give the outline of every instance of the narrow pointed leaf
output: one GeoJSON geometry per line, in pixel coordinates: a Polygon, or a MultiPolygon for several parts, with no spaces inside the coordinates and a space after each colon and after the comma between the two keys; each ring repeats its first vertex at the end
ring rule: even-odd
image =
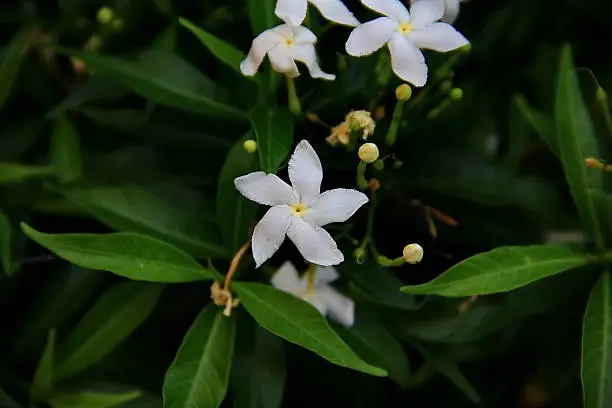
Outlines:
{"type": "Polygon", "coordinates": [[[63,393],[53,397],[47,401],[51,408],[111,408],[118,407],[125,403],[129,402],[136,399],[141,395],[141,391],[133,391],[117,394],[107,394],[90,392],[74,393],[63,393]]]}
{"type": "Polygon", "coordinates": [[[7,184],[21,182],[33,179],[49,177],[55,175],[55,169],[51,166],[24,165],[15,163],[2,162],[4,163],[0,163],[0,184],[7,184]]]}
{"type": "Polygon", "coordinates": [[[271,108],[261,105],[252,109],[250,113],[251,122],[257,138],[257,144],[260,158],[261,170],[267,173],[275,173],[286,158],[291,148],[293,141],[293,134],[294,122],[292,114],[286,109],[282,108],[271,108]]]}
{"type": "Polygon", "coordinates": [[[265,30],[273,27],[277,24],[274,12],[276,2],[273,0],[248,0],[248,7],[250,19],[251,21],[252,31],[254,35],[258,35],[265,30]]]}
{"type": "Polygon", "coordinates": [[[19,69],[30,40],[31,30],[26,28],[18,32],[11,40],[4,50],[0,64],[0,109],[3,107],[16,80],[19,69]]]}
{"type": "Polygon", "coordinates": [[[43,400],[53,392],[55,380],[54,365],[56,342],[56,331],[52,329],[49,332],[47,342],[35,373],[34,376],[31,388],[31,396],[34,401],[39,401],[43,400]]]}
{"type": "Polygon", "coordinates": [[[554,121],[540,112],[531,107],[523,95],[517,95],[515,98],[515,102],[520,111],[527,120],[528,122],[539,135],[547,144],[553,153],[558,157],[560,157],[558,141],[554,121]]]}

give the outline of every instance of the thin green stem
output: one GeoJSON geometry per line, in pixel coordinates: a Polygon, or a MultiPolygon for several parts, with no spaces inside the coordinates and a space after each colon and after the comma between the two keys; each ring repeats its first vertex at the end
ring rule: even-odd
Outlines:
{"type": "Polygon", "coordinates": [[[358,165],[357,168],[357,173],[356,180],[358,187],[362,190],[364,190],[368,188],[368,183],[365,177],[365,173],[367,165],[365,162],[360,160],[358,165]]]}
{"type": "Polygon", "coordinates": [[[397,137],[397,133],[399,126],[403,113],[403,109],[405,101],[398,100],[395,107],[393,114],[392,120],[388,131],[386,137],[386,142],[388,146],[392,146],[395,144],[397,137]]]}
{"type": "Polygon", "coordinates": [[[299,99],[297,95],[294,79],[292,77],[286,76],[287,81],[288,101],[288,105],[290,110],[294,115],[299,116],[301,113],[301,104],[299,99]]]}
{"type": "Polygon", "coordinates": [[[372,194],[370,200],[370,206],[368,210],[368,213],[366,225],[366,232],[364,237],[358,249],[365,250],[371,240],[373,232],[375,212],[378,202],[375,194],[372,194]]]}

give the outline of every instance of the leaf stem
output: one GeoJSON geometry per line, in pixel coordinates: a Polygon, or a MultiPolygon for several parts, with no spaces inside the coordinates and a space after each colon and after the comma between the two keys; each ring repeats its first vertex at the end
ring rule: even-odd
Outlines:
{"type": "Polygon", "coordinates": [[[399,126],[403,113],[403,109],[405,102],[404,100],[397,100],[394,110],[391,123],[388,131],[386,137],[386,143],[388,146],[392,146],[395,144],[397,137],[397,133],[399,126]]]}
{"type": "Polygon", "coordinates": [[[301,104],[299,99],[297,95],[294,79],[292,77],[286,76],[288,96],[288,103],[289,109],[294,115],[299,116],[301,113],[301,104]]]}

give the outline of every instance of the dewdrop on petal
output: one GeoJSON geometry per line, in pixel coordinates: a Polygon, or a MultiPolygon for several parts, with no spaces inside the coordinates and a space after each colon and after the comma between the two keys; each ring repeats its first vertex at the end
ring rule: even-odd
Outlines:
{"type": "Polygon", "coordinates": [[[243,147],[246,152],[250,154],[251,154],[257,151],[257,143],[255,140],[249,139],[243,143],[243,147]]]}
{"type": "Polygon", "coordinates": [[[405,246],[403,250],[402,255],[404,259],[407,263],[413,264],[417,264],[422,260],[424,251],[422,247],[418,244],[414,243],[405,246]]]}
{"type": "Polygon", "coordinates": [[[372,143],[366,143],[359,147],[358,154],[360,160],[366,163],[373,163],[378,159],[379,155],[379,150],[376,144],[372,143]]]}
{"type": "Polygon", "coordinates": [[[375,123],[372,117],[370,112],[365,110],[350,111],[345,118],[345,123],[347,123],[349,127],[352,131],[357,131],[361,130],[363,133],[362,137],[365,141],[369,135],[373,134],[375,127],[375,123]]]}

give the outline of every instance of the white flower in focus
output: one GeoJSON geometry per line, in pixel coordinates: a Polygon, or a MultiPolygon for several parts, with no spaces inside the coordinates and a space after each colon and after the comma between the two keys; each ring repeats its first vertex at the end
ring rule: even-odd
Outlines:
{"type": "Polygon", "coordinates": [[[338,273],[334,268],[317,266],[314,281],[309,285],[307,272],[300,278],[297,271],[291,262],[286,261],[278,270],[274,275],[271,280],[273,286],[283,291],[293,294],[310,303],[319,310],[321,314],[326,315],[344,326],[349,327],[353,325],[355,305],[353,300],[345,296],[329,285],[332,282],[338,279],[338,273]]]}
{"type": "Polygon", "coordinates": [[[306,140],[302,140],[297,146],[288,164],[288,171],[292,187],[275,175],[260,171],[236,178],[234,183],[238,191],[247,198],[260,204],[272,206],[255,227],[252,238],[252,252],[257,268],[278,250],[287,235],[296,246],[304,258],[309,262],[324,266],[339,264],[345,259],[331,236],[321,227],[334,222],[344,222],[369,200],[366,195],[356,190],[339,188],[320,193],[320,187],[322,179],[322,168],[319,158],[314,150],[306,140]]]}
{"type": "Polygon", "coordinates": [[[398,77],[419,87],[425,85],[427,78],[427,66],[423,55],[419,49],[429,49],[441,52],[447,52],[468,44],[468,40],[451,26],[445,23],[437,22],[443,15],[445,9],[441,0],[418,0],[413,3],[409,12],[399,0],[361,0],[364,5],[384,16],[358,26],[352,31],[346,44],[346,52],[353,56],[363,56],[368,55],[388,44],[390,52],[392,69],[398,77]]]}
{"type": "Polygon", "coordinates": [[[259,34],[254,40],[247,56],[240,64],[241,72],[248,77],[256,74],[259,67],[267,55],[274,70],[290,77],[296,77],[300,74],[295,61],[303,62],[313,78],[319,78],[327,80],[335,80],[335,75],[323,72],[318,63],[314,45],[317,40],[316,36],[308,29],[302,26],[293,27],[288,24],[282,24],[259,34]]]}
{"type": "Polygon", "coordinates": [[[320,12],[322,16],[328,20],[341,24],[353,27],[359,25],[359,22],[341,0],[278,0],[275,9],[275,14],[289,24],[296,26],[301,25],[305,18],[307,12],[308,2],[312,3],[320,12]]]}

